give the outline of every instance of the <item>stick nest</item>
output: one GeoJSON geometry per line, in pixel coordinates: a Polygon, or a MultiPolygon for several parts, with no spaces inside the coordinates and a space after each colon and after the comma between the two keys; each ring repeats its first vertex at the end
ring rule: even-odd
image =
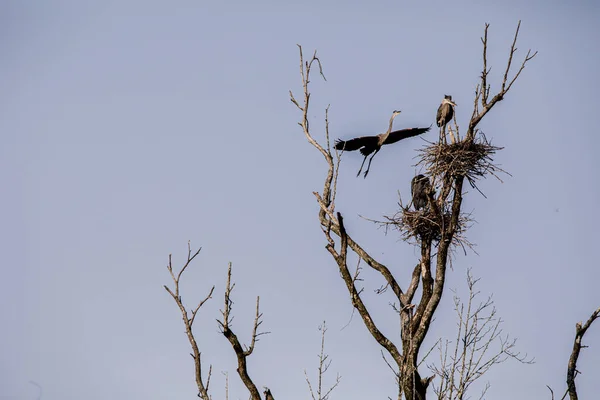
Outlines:
{"type": "Polygon", "coordinates": [[[460,176],[464,176],[471,183],[487,174],[491,174],[502,182],[502,181],[497,175],[498,172],[508,173],[493,163],[493,157],[496,152],[503,149],[502,147],[493,146],[486,138],[484,134],[476,136],[475,140],[464,140],[449,144],[432,143],[424,148],[418,150],[420,160],[417,165],[421,164],[425,165],[429,175],[434,176],[450,175],[455,177],[460,176]]]}
{"type": "MultiPolygon", "coordinates": [[[[385,216],[386,220],[383,224],[391,225],[401,233],[402,240],[409,242],[418,243],[423,239],[430,239],[434,242],[440,242],[442,229],[450,224],[451,220],[451,213],[450,209],[445,209],[443,213],[437,214],[429,207],[418,211],[414,211],[400,205],[400,209],[393,217],[385,216]]],[[[466,239],[465,234],[472,221],[469,215],[465,214],[461,214],[458,219],[458,223],[457,228],[452,240],[452,244],[456,246],[460,246],[464,249],[467,247],[472,248],[472,244],[466,239]]]]}

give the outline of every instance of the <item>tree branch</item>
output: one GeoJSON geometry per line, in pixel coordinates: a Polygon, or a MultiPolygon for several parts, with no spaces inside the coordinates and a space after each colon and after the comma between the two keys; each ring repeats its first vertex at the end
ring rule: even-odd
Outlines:
{"type": "Polygon", "coordinates": [[[532,54],[530,49],[523,61],[519,70],[507,85],[508,77],[511,68],[513,56],[517,50],[516,45],[518,37],[521,21],[519,21],[516,30],[512,45],[510,51],[500,91],[488,102],[488,99],[490,87],[487,81],[487,76],[491,69],[487,70],[487,56],[488,32],[489,24],[485,24],[485,31],[484,36],[481,40],[483,45],[483,68],[481,76],[481,82],[479,86],[480,93],[476,96],[481,99],[482,110],[478,111],[477,100],[476,98],[474,111],[466,135],[469,140],[473,140],[475,135],[475,129],[484,116],[489,112],[496,103],[502,100],[519,76],[525,67],[527,62],[531,60],[537,55],[537,51],[532,54]]]}
{"type": "Polygon", "coordinates": [[[193,351],[192,356],[194,360],[195,370],[195,377],[198,390],[198,396],[205,400],[211,400],[208,392],[210,381],[210,376],[212,369],[212,365],[209,369],[209,374],[205,385],[202,377],[201,352],[199,350],[198,345],[192,330],[193,324],[198,311],[212,296],[215,287],[213,286],[205,299],[201,301],[191,314],[191,318],[189,317],[188,312],[182,301],[180,294],[180,280],[183,273],[200,252],[200,247],[193,255],[188,241],[188,256],[185,264],[175,277],[172,265],[172,258],[169,254],[169,261],[167,267],[174,283],[174,288],[172,291],[168,286],[164,285],[165,290],[169,293],[179,308],[181,312],[187,336],[193,351]]]}
{"type": "Polygon", "coordinates": [[[253,326],[251,344],[246,350],[244,350],[236,334],[231,329],[231,310],[233,303],[231,299],[231,293],[235,285],[231,283],[231,272],[232,264],[229,262],[226,287],[224,298],[224,310],[221,311],[223,317],[222,321],[217,320],[223,334],[229,341],[236,355],[238,363],[237,371],[240,378],[250,393],[251,400],[261,400],[259,391],[248,373],[247,364],[247,359],[252,353],[258,336],[270,332],[257,333],[258,326],[262,323],[260,319],[262,315],[259,311],[259,299],[257,296],[256,311],[256,315],[253,326]]]}
{"type": "Polygon", "coordinates": [[[583,326],[579,323],[576,324],[576,333],[572,352],[568,363],[567,378],[568,393],[571,400],[577,400],[578,396],[576,390],[575,379],[579,371],[577,371],[577,362],[582,347],[586,347],[581,344],[584,335],[593,322],[600,316],[600,308],[596,309],[587,321],[583,326]]]}
{"type": "Polygon", "coordinates": [[[337,216],[338,224],[341,240],[341,248],[339,256],[333,247],[328,244],[327,248],[337,262],[342,277],[347,286],[349,292],[350,292],[352,304],[357,310],[361,316],[368,330],[379,344],[386,349],[400,367],[402,360],[402,356],[393,342],[390,341],[377,327],[362,300],[352,278],[347,266],[347,257],[348,236],[346,232],[341,214],[338,211],[337,216]]]}
{"type": "MultiPolygon", "coordinates": [[[[479,292],[475,288],[478,279],[473,279],[469,268],[467,272],[467,282],[469,290],[468,301],[464,302],[455,294],[454,299],[454,308],[458,317],[458,329],[452,354],[448,355],[449,345],[447,340],[444,348],[440,345],[440,366],[428,366],[431,370],[441,378],[441,384],[434,388],[439,399],[456,400],[461,400],[467,397],[466,393],[473,383],[480,378],[493,366],[504,362],[511,358],[525,364],[531,364],[534,360],[529,360],[514,351],[516,340],[510,340],[502,336],[501,319],[496,317],[496,310],[491,296],[485,301],[475,304],[479,292]],[[498,349],[490,356],[489,352],[495,345],[498,349]]],[[[489,387],[488,383],[484,388],[480,398],[482,398],[489,387]]]]}
{"type": "Polygon", "coordinates": [[[338,374],[335,382],[329,389],[325,390],[323,388],[323,379],[325,374],[331,365],[331,361],[328,361],[329,357],[325,352],[325,335],[327,330],[325,320],[322,326],[318,327],[321,332],[321,350],[319,356],[319,361],[317,383],[316,396],[313,390],[312,385],[308,377],[306,370],[304,370],[305,377],[311,396],[313,400],[328,400],[331,393],[339,384],[342,377],[338,374]]]}

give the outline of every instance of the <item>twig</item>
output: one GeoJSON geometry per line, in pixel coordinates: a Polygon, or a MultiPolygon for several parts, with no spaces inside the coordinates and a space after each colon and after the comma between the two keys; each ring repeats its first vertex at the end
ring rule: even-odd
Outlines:
{"type": "Polygon", "coordinates": [[[324,393],[323,388],[323,378],[328,369],[331,364],[329,360],[329,356],[325,354],[325,334],[327,330],[325,320],[322,326],[318,327],[321,332],[321,349],[319,357],[317,392],[315,396],[312,386],[307,374],[306,370],[304,370],[305,378],[308,385],[313,400],[328,400],[331,393],[339,384],[341,380],[341,376],[338,373],[335,383],[328,389],[324,393]]]}

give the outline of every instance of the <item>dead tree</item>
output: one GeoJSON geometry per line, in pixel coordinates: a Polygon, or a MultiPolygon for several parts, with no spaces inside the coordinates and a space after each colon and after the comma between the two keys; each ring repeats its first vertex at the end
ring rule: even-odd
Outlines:
{"type": "MultiPolygon", "coordinates": [[[[575,379],[580,372],[577,369],[577,363],[581,349],[588,347],[581,344],[585,334],[592,324],[600,315],[600,308],[597,308],[592,314],[585,324],[579,323],[581,322],[576,323],[576,329],[572,352],[569,358],[567,370],[567,389],[561,399],[564,400],[568,394],[570,399],[571,400],[578,400],[578,396],[575,383],[575,379]]],[[[551,399],[554,400],[554,393],[550,386],[547,386],[551,393],[551,399]]]]}
{"type": "MultiPolygon", "coordinates": [[[[430,370],[439,378],[439,383],[434,382],[433,388],[439,400],[462,400],[468,398],[467,394],[472,384],[484,376],[491,367],[511,359],[524,363],[530,364],[534,361],[515,351],[516,340],[503,333],[502,319],[497,316],[497,311],[490,296],[484,301],[476,303],[480,292],[475,289],[478,279],[474,279],[469,269],[467,273],[467,282],[469,293],[466,303],[462,301],[458,295],[454,295],[454,306],[458,319],[458,329],[456,337],[453,343],[447,340],[439,343],[438,348],[440,357],[438,365],[429,365],[430,370]]],[[[479,398],[483,399],[490,386],[489,381],[483,389],[479,398]]]]}
{"type": "MultiPolygon", "coordinates": [[[[210,400],[209,389],[212,372],[212,364],[209,368],[206,380],[204,380],[202,372],[201,352],[193,330],[193,325],[199,310],[212,296],[215,287],[213,286],[208,294],[190,313],[183,303],[180,291],[180,281],[184,272],[200,252],[201,248],[193,254],[188,242],[188,254],[186,264],[175,274],[173,270],[171,256],[170,254],[167,267],[174,284],[173,290],[164,284],[165,290],[171,295],[181,312],[187,336],[193,351],[191,355],[194,361],[195,369],[195,378],[198,391],[198,396],[204,400],[210,400]]],[[[224,296],[224,307],[221,311],[223,318],[217,321],[220,327],[221,332],[230,343],[236,355],[238,363],[237,371],[240,378],[250,393],[250,400],[262,400],[256,385],[250,377],[247,366],[247,358],[253,353],[258,337],[270,332],[257,332],[261,322],[262,315],[259,310],[259,296],[256,301],[256,312],[251,337],[251,342],[250,346],[243,347],[238,338],[231,328],[232,317],[231,313],[233,302],[230,297],[235,284],[231,282],[231,262],[228,267],[226,286],[224,296]]],[[[265,392],[265,399],[274,399],[268,388],[265,392]]],[[[228,398],[228,375],[227,377],[226,392],[228,398]]]]}
{"type": "Polygon", "coordinates": [[[302,98],[299,103],[290,90],[290,99],[301,112],[300,125],[308,141],[323,155],[328,167],[322,193],[314,192],[319,208],[319,222],[327,242],[326,247],[336,263],[350,295],[352,305],[358,312],[371,335],[393,360],[399,388],[398,398],[426,400],[427,388],[432,378],[422,378],[417,367],[419,352],[430,327],[444,290],[448,265],[453,247],[464,244],[465,217],[461,212],[464,179],[474,186],[477,179],[492,175],[501,170],[493,164],[492,155],[501,148],[492,146],[478,130],[478,125],[484,117],[498,102],[502,101],[529,61],[538,53],[528,52],[516,74],[509,79],[520,23],[519,22],[510,51],[504,75],[499,91],[491,97],[487,61],[487,36],[489,25],[486,24],[483,39],[483,69],[475,95],[474,108],[466,134],[461,141],[455,118],[455,134],[458,142],[450,144],[433,143],[421,151],[419,164],[423,165],[432,179],[442,185],[437,197],[433,192],[428,193],[429,207],[416,213],[403,209],[399,220],[391,221],[420,247],[420,260],[413,268],[411,281],[403,289],[389,268],[376,260],[357,243],[345,229],[341,213],[335,209],[335,200],[340,158],[338,153],[332,154],[329,137],[328,109],[325,110],[325,143],[321,144],[314,137],[310,129],[308,115],[310,96],[309,86],[312,66],[318,66],[320,74],[324,77],[321,63],[315,52],[309,61],[305,61],[300,45],[300,69],[303,91],[302,98]],[[361,289],[357,287],[357,274],[352,274],[348,266],[348,247],[361,261],[382,275],[399,304],[400,331],[401,343],[396,344],[381,332],[361,297],[361,289]],[[414,298],[420,283],[422,288],[421,298],[414,298]]]}

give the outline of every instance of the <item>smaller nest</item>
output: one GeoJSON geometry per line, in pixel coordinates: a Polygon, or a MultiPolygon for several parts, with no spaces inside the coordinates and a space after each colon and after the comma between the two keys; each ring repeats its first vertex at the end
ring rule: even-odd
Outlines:
{"type": "Polygon", "coordinates": [[[471,184],[476,180],[484,176],[489,173],[501,181],[497,174],[499,172],[508,173],[493,163],[493,155],[498,151],[504,149],[501,147],[493,146],[487,139],[482,133],[473,140],[464,139],[455,143],[447,144],[433,143],[417,151],[420,153],[420,160],[417,164],[425,164],[428,172],[432,176],[439,176],[447,174],[453,176],[465,176],[471,184]]]}
{"type": "Polygon", "coordinates": [[[393,221],[397,227],[403,234],[403,240],[407,240],[412,237],[429,238],[434,241],[440,241],[442,228],[450,223],[451,219],[451,213],[447,212],[443,213],[443,216],[437,215],[429,209],[414,211],[406,209],[402,209],[401,216],[397,214],[393,221]]]}
{"type": "MultiPolygon", "coordinates": [[[[387,220],[384,224],[393,225],[401,234],[401,239],[408,242],[419,243],[425,239],[429,239],[433,242],[439,242],[441,239],[441,233],[443,228],[451,223],[451,213],[450,209],[445,209],[441,215],[434,213],[430,207],[417,211],[410,210],[401,206],[400,210],[392,217],[385,216],[387,220]]],[[[468,214],[460,214],[457,228],[452,240],[453,246],[461,246],[463,250],[467,247],[472,249],[472,244],[466,239],[465,235],[467,228],[471,225],[472,220],[468,214]]]]}

